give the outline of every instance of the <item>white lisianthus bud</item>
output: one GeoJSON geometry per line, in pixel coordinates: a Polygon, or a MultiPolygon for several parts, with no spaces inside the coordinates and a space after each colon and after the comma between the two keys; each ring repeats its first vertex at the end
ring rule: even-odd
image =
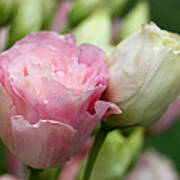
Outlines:
{"type": "Polygon", "coordinates": [[[162,30],[155,25],[149,25],[147,24],[142,26],[142,30],[131,36],[118,45],[109,58],[109,66],[111,73],[111,77],[109,81],[109,85],[107,89],[106,96],[107,99],[119,105],[123,112],[120,116],[114,116],[109,123],[113,126],[129,126],[137,124],[146,126],[159,119],[166,110],[169,104],[177,98],[180,92],[180,36],[162,30]]]}

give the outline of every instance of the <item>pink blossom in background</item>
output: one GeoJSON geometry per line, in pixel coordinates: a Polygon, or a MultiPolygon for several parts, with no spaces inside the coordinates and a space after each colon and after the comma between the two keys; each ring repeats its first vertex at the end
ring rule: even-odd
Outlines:
{"type": "Polygon", "coordinates": [[[16,178],[10,175],[2,175],[4,176],[0,176],[0,180],[24,180],[22,179],[16,178]]]}
{"type": "Polygon", "coordinates": [[[4,50],[7,44],[8,37],[9,27],[4,27],[0,29],[0,52],[4,50]]]}
{"type": "Polygon", "coordinates": [[[172,162],[167,158],[157,152],[153,150],[149,150],[141,155],[136,165],[135,166],[127,176],[125,179],[126,180],[179,180],[179,178],[174,166],[172,162]]]}
{"type": "Polygon", "coordinates": [[[81,149],[76,155],[72,157],[70,161],[67,162],[60,175],[59,180],[74,180],[77,174],[79,169],[82,162],[85,158],[87,154],[91,147],[93,139],[92,141],[92,139],[88,139],[84,145],[81,149]]]}
{"type": "Polygon", "coordinates": [[[65,1],[61,1],[59,4],[58,9],[57,7],[57,12],[55,14],[54,20],[52,26],[52,30],[59,32],[66,24],[67,22],[69,13],[72,7],[72,2],[69,0],[63,0],[65,1]]]}
{"type": "Polygon", "coordinates": [[[9,173],[14,175],[18,177],[22,177],[21,178],[25,177],[25,167],[23,163],[14,155],[10,152],[7,152],[7,163],[8,171],[9,173]]]}
{"type": "Polygon", "coordinates": [[[120,31],[122,24],[122,20],[120,19],[115,19],[112,24],[112,43],[115,44],[119,43],[119,39],[120,41],[119,37],[120,31]]]}
{"type": "Polygon", "coordinates": [[[180,99],[178,99],[171,104],[169,106],[166,112],[159,121],[158,121],[153,125],[150,127],[148,132],[151,134],[156,134],[161,133],[170,128],[177,119],[179,116],[180,118],[180,99]]]}
{"type": "Polygon", "coordinates": [[[73,154],[77,153],[97,124],[106,114],[109,110],[113,113],[121,113],[117,106],[109,102],[101,101],[99,99],[106,88],[108,79],[110,75],[104,60],[106,56],[104,52],[98,48],[94,46],[86,44],[80,46],[76,46],[75,36],[67,35],[63,36],[53,32],[39,32],[28,36],[18,42],[10,49],[0,55],[0,112],[1,116],[0,121],[0,135],[5,145],[19,158],[26,164],[34,168],[43,169],[55,167],[68,161],[73,154]]]}

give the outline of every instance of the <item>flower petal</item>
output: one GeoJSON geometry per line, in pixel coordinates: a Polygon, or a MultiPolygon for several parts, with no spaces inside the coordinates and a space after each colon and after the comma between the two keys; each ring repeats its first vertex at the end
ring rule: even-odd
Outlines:
{"type": "Polygon", "coordinates": [[[97,47],[89,44],[82,44],[80,47],[79,61],[80,63],[84,63],[89,66],[91,66],[95,63],[99,63],[97,62],[101,63],[105,61],[103,61],[106,56],[106,53],[97,47]]]}
{"type": "Polygon", "coordinates": [[[108,102],[102,101],[97,101],[95,105],[95,114],[93,114],[93,115],[87,112],[81,115],[79,118],[77,130],[78,134],[76,137],[77,138],[75,142],[76,142],[75,147],[75,151],[80,148],[87,138],[91,133],[95,127],[104,116],[106,116],[106,114],[107,112],[109,116],[111,111],[112,113],[112,109],[118,114],[122,113],[116,105],[111,105],[113,104],[108,102]],[[110,109],[110,113],[109,111],[110,109]]]}
{"type": "Polygon", "coordinates": [[[2,85],[0,84],[0,114],[1,115],[0,118],[0,136],[6,140],[7,144],[12,144],[11,133],[11,126],[9,120],[11,116],[14,112],[14,109],[12,101],[9,96],[6,92],[2,85]]]}
{"type": "Polygon", "coordinates": [[[15,148],[9,147],[11,151],[15,153],[24,163],[34,168],[43,169],[54,167],[67,161],[71,154],[72,145],[74,141],[74,137],[76,132],[73,128],[63,123],[50,120],[41,120],[36,124],[32,125],[21,116],[13,116],[11,119],[12,130],[12,134],[14,146],[15,148]]]}

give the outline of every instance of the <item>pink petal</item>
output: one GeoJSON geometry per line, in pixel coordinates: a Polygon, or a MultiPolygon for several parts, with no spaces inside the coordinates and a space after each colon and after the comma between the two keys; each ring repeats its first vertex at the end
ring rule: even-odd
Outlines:
{"type": "MultiPolygon", "coordinates": [[[[59,52],[59,53],[67,56],[68,57],[72,56],[74,53],[77,54],[78,49],[76,45],[76,41],[75,36],[71,35],[72,34],[60,35],[55,32],[50,32],[42,31],[40,32],[34,33],[29,35],[16,43],[16,49],[18,49],[23,55],[25,52],[33,53],[33,51],[37,52],[35,57],[39,57],[39,55],[41,55],[47,58],[47,56],[49,52],[50,53],[53,53],[53,51],[59,52]],[[42,53],[42,48],[45,48],[45,50],[43,54],[42,53]],[[46,52],[48,49],[48,53],[47,52],[46,52]]],[[[12,50],[13,48],[9,49],[12,50]]]]}
{"type": "Polygon", "coordinates": [[[113,114],[120,114],[123,112],[119,109],[119,105],[118,107],[117,105],[110,102],[108,102],[102,101],[107,105],[105,106],[109,106],[108,109],[108,110],[105,114],[103,118],[104,122],[106,119],[107,118],[109,118],[107,117],[113,114]]]}
{"type": "Polygon", "coordinates": [[[9,121],[10,117],[14,114],[14,109],[12,101],[9,96],[6,92],[4,88],[3,88],[1,84],[0,85],[0,113],[1,117],[0,122],[0,136],[5,138],[3,139],[5,139],[7,144],[12,144],[11,131],[11,125],[9,121]]]}
{"type": "Polygon", "coordinates": [[[104,60],[106,56],[105,52],[98,48],[98,47],[88,44],[82,44],[80,47],[79,62],[82,63],[87,64],[85,65],[92,66],[95,62],[95,64],[98,63],[106,63],[102,60],[104,60]]]}
{"type": "Polygon", "coordinates": [[[49,120],[41,120],[36,124],[32,125],[27,122],[22,116],[14,116],[11,118],[12,130],[12,135],[13,139],[14,147],[9,147],[11,151],[13,151],[24,163],[29,165],[34,168],[43,169],[55,167],[60,164],[66,162],[71,155],[72,143],[74,142],[74,138],[76,131],[71,127],[63,123],[49,120]]]}
{"type": "MultiPolygon", "coordinates": [[[[94,104],[99,98],[101,94],[104,90],[104,88],[102,85],[101,87],[97,87],[91,90],[83,92],[84,91],[79,91],[78,94],[80,95],[76,96],[72,94],[69,94],[65,96],[61,97],[56,97],[50,100],[47,104],[47,111],[50,112],[49,115],[49,119],[51,119],[59,121],[59,117],[61,117],[64,119],[61,119],[62,122],[67,124],[70,125],[76,129],[78,124],[79,124],[81,114],[86,114],[92,110],[93,107],[94,109],[94,104]]],[[[86,117],[85,120],[86,122],[86,117]]]]}
{"type": "MultiPolygon", "coordinates": [[[[81,115],[79,118],[78,124],[77,131],[78,134],[76,138],[75,151],[76,152],[82,145],[91,133],[95,127],[109,110],[109,108],[112,113],[112,107],[117,114],[121,112],[117,106],[113,106],[111,105],[113,104],[108,102],[102,101],[97,101],[95,105],[95,112],[97,113],[93,114],[93,115],[87,112],[81,115]],[[113,108],[115,107],[115,109],[113,108]]],[[[108,114],[110,114],[109,112],[108,114]]]]}
{"type": "Polygon", "coordinates": [[[8,92],[11,97],[13,101],[13,106],[14,104],[16,114],[24,116],[29,122],[34,123],[38,121],[39,117],[38,113],[34,108],[20,92],[17,88],[13,81],[12,81],[8,82],[7,82],[6,87],[8,87],[8,92]],[[9,85],[8,83],[9,83],[11,84],[9,85]]]}
{"type": "Polygon", "coordinates": [[[65,165],[60,175],[59,180],[74,180],[77,174],[82,162],[85,158],[89,151],[93,142],[93,141],[94,140],[89,138],[77,154],[74,155],[65,165]]]}
{"type": "Polygon", "coordinates": [[[26,173],[25,165],[15,156],[10,152],[7,152],[7,165],[8,171],[9,173],[17,176],[18,177],[25,177],[26,173]]]}

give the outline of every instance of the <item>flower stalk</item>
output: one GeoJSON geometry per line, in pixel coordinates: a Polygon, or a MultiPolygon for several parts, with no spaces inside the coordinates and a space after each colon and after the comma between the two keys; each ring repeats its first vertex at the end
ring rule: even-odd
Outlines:
{"type": "Polygon", "coordinates": [[[91,175],[91,173],[93,169],[93,167],[95,163],[101,148],[109,131],[105,128],[104,124],[102,124],[96,135],[91,151],[89,155],[85,170],[83,178],[83,180],[89,180],[91,175]]]}
{"type": "Polygon", "coordinates": [[[42,170],[36,169],[34,169],[30,167],[28,167],[27,180],[42,180],[41,175],[40,177],[42,170]]]}

